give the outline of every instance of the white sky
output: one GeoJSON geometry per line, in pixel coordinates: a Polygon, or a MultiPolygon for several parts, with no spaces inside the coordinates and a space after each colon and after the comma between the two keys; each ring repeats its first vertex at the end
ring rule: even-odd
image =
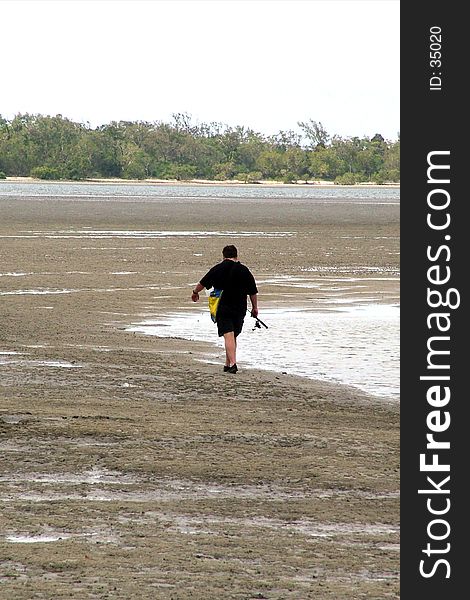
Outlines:
{"type": "Polygon", "coordinates": [[[0,54],[1,58],[0,114],[9,119],[20,112],[62,115],[95,126],[115,120],[169,120],[174,112],[188,112],[198,121],[218,121],[232,125],[246,125],[264,133],[273,134],[282,129],[296,129],[297,121],[311,119],[322,122],[329,134],[371,136],[378,132],[388,139],[396,139],[399,131],[399,0],[393,0],[132,0],[32,0],[0,0],[0,54]]]}

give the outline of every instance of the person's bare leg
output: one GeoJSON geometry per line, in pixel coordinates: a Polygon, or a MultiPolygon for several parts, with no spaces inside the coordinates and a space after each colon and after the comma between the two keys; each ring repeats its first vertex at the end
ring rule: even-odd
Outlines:
{"type": "Polygon", "coordinates": [[[236,362],[236,339],[233,331],[224,334],[225,349],[226,355],[226,366],[233,366],[236,362]]]}

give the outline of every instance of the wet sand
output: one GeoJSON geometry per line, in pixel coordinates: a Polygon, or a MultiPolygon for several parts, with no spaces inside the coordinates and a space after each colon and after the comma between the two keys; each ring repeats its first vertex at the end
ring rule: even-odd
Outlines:
{"type": "MultiPolygon", "coordinates": [[[[259,279],[339,269],[346,277],[372,269],[380,276],[398,268],[398,205],[309,204],[304,201],[160,201],[0,197],[0,236],[0,296],[2,323],[0,330],[1,590],[5,598],[42,598],[203,599],[222,598],[317,599],[399,598],[398,405],[348,387],[277,373],[243,369],[235,376],[228,376],[216,365],[201,362],[212,349],[206,344],[170,338],[155,338],[125,331],[129,323],[186,306],[194,282],[219,258],[222,245],[234,242],[259,279]],[[222,231],[267,232],[273,235],[191,237],[176,235],[159,236],[82,235],[85,227],[93,231],[222,231]]],[[[276,283],[262,285],[260,303],[274,305],[285,301],[276,283]]],[[[301,304],[305,289],[291,288],[301,304]]]]}

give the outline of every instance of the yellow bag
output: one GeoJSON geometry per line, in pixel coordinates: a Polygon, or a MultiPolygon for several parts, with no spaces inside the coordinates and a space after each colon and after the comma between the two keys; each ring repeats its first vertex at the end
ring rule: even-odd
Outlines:
{"type": "Polygon", "coordinates": [[[210,293],[208,299],[209,308],[211,319],[215,324],[217,320],[217,312],[223,290],[217,289],[213,289],[210,293]]]}

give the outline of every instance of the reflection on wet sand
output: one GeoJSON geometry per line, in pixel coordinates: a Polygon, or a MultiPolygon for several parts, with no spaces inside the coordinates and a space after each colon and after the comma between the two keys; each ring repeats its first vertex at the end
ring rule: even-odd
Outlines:
{"type": "MultiPolygon", "coordinates": [[[[338,300],[329,301],[323,309],[314,311],[310,308],[265,309],[262,315],[270,329],[261,331],[249,330],[250,320],[246,318],[245,333],[239,343],[239,364],[244,366],[294,374],[316,379],[323,379],[353,385],[375,395],[398,399],[399,389],[399,310],[397,306],[386,304],[362,304],[358,306],[333,306],[338,300]]],[[[154,320],[148,320],[131,326],[128,330],[144,334],[210,342],[215,342],[222,349],[223,343],[217,339],[215,330],[206,313],[199,311],[171,313],[154,320]]],[[[342,299],[345,304],[355,303],[355,299],[342,299]]]]}

